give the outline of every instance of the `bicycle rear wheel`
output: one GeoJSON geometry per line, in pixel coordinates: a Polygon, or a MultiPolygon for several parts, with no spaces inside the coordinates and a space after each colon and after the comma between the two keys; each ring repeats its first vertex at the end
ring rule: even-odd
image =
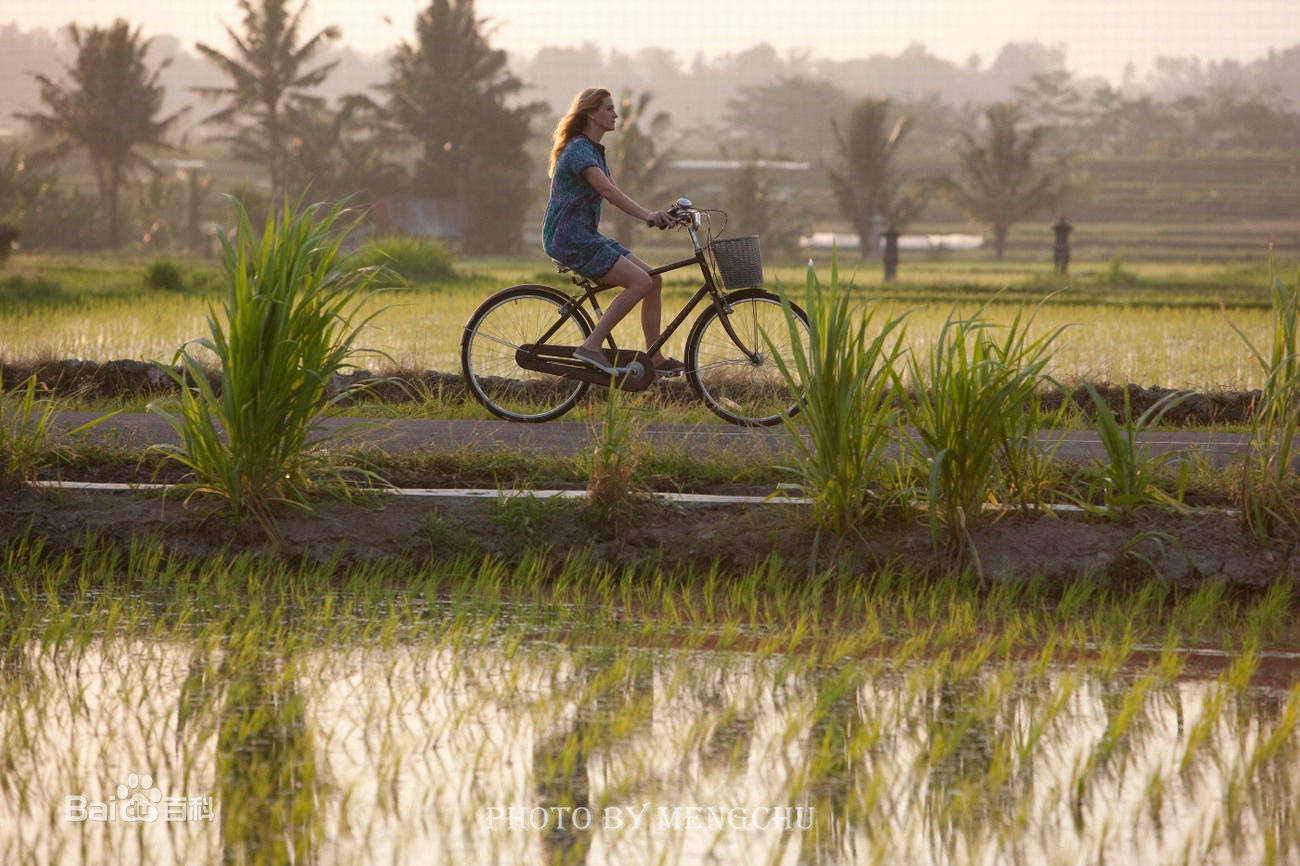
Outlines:
{"type": "MultiPolygon", "coordinates": [[[[588,390],[588,383],[542,372],[530,371],[520,367],[516,360],[516,351],[520,346],[536,342],[560,320],[569,296],[553,288],[539,285],[522,285],[500,291],[481,304],[466,324],[462,337],[461,360],[464,377],[472,395],[492,413],[508,420],[529,423],[550,421],[567,413],[588,390]]],[[[565,317],[559,328],[545,340],[548,345],[579,346],[591,332],[593,326],[584,311],[580,309],[565,317]]]]}
{"type": "MultiPolygon", "coordinates": [[[[737,345],[715,307],[709,306],[693,326],[686,345],[687,378],[698,395],[714,413],[731,422],[743,426],[771,426],[798,412],[801,389],[792,389],[782,376],[763,334],[770,339],[790,372],[797,377],[793,353],[793,341],[778,295],[762,290],[744,290],[727,295],[726,300],[731,309],[726,319],[745,349],[737,345]]],[[[792,304],[803,348],[807,351],[809,330],[806,313],[792,304]]]]}

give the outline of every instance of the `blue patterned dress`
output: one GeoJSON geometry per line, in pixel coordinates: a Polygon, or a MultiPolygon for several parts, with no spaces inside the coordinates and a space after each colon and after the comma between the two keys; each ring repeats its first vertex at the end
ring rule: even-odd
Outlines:
{"type": "Polygon", "coordinates": [[[546,254],[583,276],[597,280],[608,272],[621,257],[630,252],[620,244],[598,232],[602,195],[581,175],[588,167],[597,166],[608,177],[610,173],[605,157],[605,148],[580,133],[567,143],[556,162],[552,180],[550,196],[543,227],[543,243],[546,254]]]}

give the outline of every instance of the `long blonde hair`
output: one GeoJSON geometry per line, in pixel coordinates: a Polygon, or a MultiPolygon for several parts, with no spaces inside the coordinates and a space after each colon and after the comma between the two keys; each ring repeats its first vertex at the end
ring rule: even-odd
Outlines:
{"type": "Polygon", "coordinates": [[[556,125],[552,135],[552,143],[547,172],[547,177],[553,177],[557,161],[565,146],[584,129],[590,115],[599,109],[604,99],[612,96],[609,90],[601,88],[586,88],[575,96],[567,112],[556,125]]]}

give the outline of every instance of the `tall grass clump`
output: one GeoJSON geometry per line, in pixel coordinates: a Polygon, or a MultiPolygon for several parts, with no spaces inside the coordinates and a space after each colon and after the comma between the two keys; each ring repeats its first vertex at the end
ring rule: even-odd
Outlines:
{"type": "Polygon", "coordinates": [[[376,238],[361,245],[349,258],[349,265],[359,268],[366,267],[382,268],[390,277],[394,275],[409,284],[416,285],[452,280],[457,276],[454,267],[454,254],[438,241],[428,238],[398,235],[376,238]]]}
{"type": "Polygon", "coordinates": [[[313,436],[314,423],[348,392],[331,393],[331,376],[348,367],[360,350],[354,345],[361,329],[374,314],[357,322],[358,310],[371,291],[375,271],[341,266],[340,244],[358,221],[343,224],[342,206],[285,206],[283,213],[269,217],[261,235],[254,230],[244,205],[237,204],[238,226],[233,240],[222,236],[224,268],[229,287],[221,318],[210,308],[208,338],[191,341],[178,350],[170,373],[182,389],[179,411],[173,414],[154,407],[174,427],[183,444],[164,449],[193,473],[192,491],[224,496],[237,519],[251,519],[274,538],[278,537],[272,511],[277,502],[306,507],[309,492],[320,483],[342,485],[342,470],[330,461],[321,435],[313,436]],[[213,389],[191,345],[210,350],[220,362],[220,389],[213,389]]]}
{"type": "MultiPolygon", "coordinates": [[[[54,421],[60,408],[59,400],[42,393],[36,375],[31,375],[19,389],[11,391],[0,390],[0,492],[12,492],[35,481],[39,471],[47,466],[56,450],[55,440],[57,432],[54,421]]],[[[64,432],[68,436],[75,435],[112,416],[106,415],[64,432]]]]}
{"type": "Polygon", "coordinates": [[[1056,410],[1044,410],[1039,392],[1035,391],[1020,414],[1010,417],[1007,433],[1000,444],[998,462],[1001,472],[1000,487],[1007,506],[1027,513],[1044,511],[1062,479],[1062,474],[1055,455],[1065,440],[1065,430],[1075,409],[1072,403],[1064,400],[1056,410]],[[1044,431],[1057,431],[1051,436],[1044,436],[1044,431]]]}
{"type": "Polygon", "coordinates": [[[620,389],[614,386],[612,377],[601,421],[597,425],[594,410],[589,418],[594,447],[590,461],[587,486],[587,505],[593,515],[605,519],[618,518],[633,505],[639,492],[635,480],[636,471],[641,457],[640,424],[623,403],[620,389]]]}
{"type": "Polygon", "coordinates": [[[791,338],[793,370],[765,333],[764,338],[788,387],[802,391],[799,419],[785,418],[798,459],[798,469],[820,525],[840,532],[869,520],[886,504],[877,491],[882,487],[880,466],[885,448],[898,430],[896,400],[901,390],[898,368],[903,352],[905,312],[877,326],[875,310],[854,304],[848,287],[840,283],[837,258],[833,255],[829,285],[821,286],[811,265],[807,268],[804,303],[809,322],[807,349],[803,342],[804,329],[796,318],[787,296],[781,291],[782,304],[791,338]]]}
{"type": "Polygon", "coordinates": [[[1260,367],[1265,377],[1261,398],[1252,421],[1250,450],[1244,462],[1239,497],[1243,524],[1261,541],[1300,525],[1300,512],[1297,508],[1297,486],[1292,464],[1295,457],[1295,440],[1300,424],[1300,358],[1297,354],[1297,343],[1300,332],[1300,277],[1289,287],[1277,276],[1270,259],[1269,275],[1271,294],[1271,348],[1266,356],[1235,323],[1229,323],[1246,344],[1252,358],[1260,367]]]}
{"type": "Polygon", "coordinates": [[[1009,325],[1003,326],[985,320],[983,306],[968,318],[958,318],[955,310],[949,314],[926,360],[911,355],[908,362],[910,394],[904,402],[907,419],[915,427],[922,449],[919,457],[928,471],[927,505],[932,535],[936,542],[946,533],[951,552],[961,555],[969,549],[968,527],[986,503],[1001,504],[996,495],[998,478],[1030,475],[1026,467],[1013,465],[1028,453],[1018,444],[1021,438],[1037,435],[1024,424],[1025,413],[1040,399],[1037,391],[1064,325],[1032,338],[1030,333],[1038,308],[1027,316],[1019,311],[1009,325]]]}
{"type": "MultiPolygon", "coordinates": [[[[1180,502],[1160,488],[1159,479],[1163,466],[1175,456],[1168,454],[1153,455],[1138,443],[1139,432],[1157,424],[1167,413],[1185,400],[1190,394],[1169,393],[1151,406],[1138,417],[1134,418],[1129,390],[1125,387],[1122,419],[1117,419],[1106,402],[1091,384],[1084,383],[1095,411],[1094,426],[1106,455],[1105,460],[1092,470],[1089,487],[1100,491],[1103,512],[1112,517],[1119,517],[1148,505],[1161,505],[1176,509],[1182,508],[1180,502]]],[[[1093,508],[1090,495],[1082,504],[1087,508],[1093,508]]]]}
{"type": "Polygon", "coordinates": [[[169,259],[163,258],[153,261],[147,268],[144,277],[144,283],[146,288],[154,290],[179,291],[185,288],[185,278],[181,267],[175,262],[169,259]]]}

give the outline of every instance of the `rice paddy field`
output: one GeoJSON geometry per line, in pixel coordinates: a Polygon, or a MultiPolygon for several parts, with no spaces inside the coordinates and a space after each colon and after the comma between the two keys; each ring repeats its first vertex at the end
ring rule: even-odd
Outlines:
{"type": "MultiPolygon", "coordinates": [[[[0,864],[954,864],[1283,864],[1300,862],[1300,643],[1293,576],[1244,590],[1213,579],[1185,588],[1144,572],[986,580],[963,568],[918,571],[889,559],[814,567],[771,558],[755,566],[632,564],[546,546],[545,532],[522,533],[511,557],[465,554],[431,510],[418,556],[291,558],[248,545],[215,518],[194,519],[230,548],[200,555],[139,534],[128,545],[89,534],[58,548],[33,532],[10,531],[0,545],[0,864]]],[[[1262,345],[1270,324],[1268,266],[1081,264],[1069,279],[1051,278],[1040,264],[917,262],[886,287],[872,261],[854,278],[852,291],[888,315],[909,309],[908,346],[923,351],[952,311],[988,306],[995,322],[1042,302],[1034,329],[1068,325],[1050,369],[1057,377],[1215,390],[1259,387],[1239,330],[1262,345]]],[[[180,344],[206,335],[205,315],[222,300],[215,265],[185,262],[182,287],[145,289],[145,261],[18,257],[0,276],[0,360],[17,363],[59,358],[170,360],[180,344]]],[[[456,371],[461,326],[491,290],[520,282],[562,283],[530,262],[460,262],[460,278],[387,292],[361,342],[380,351],[373,366],[456,371]]],[[[67,524],[84,526],[61,494],[24,491],[67,524]]],[[[802,288],[803,267],[769,267],[769,282],[802,288]]],[[[1132,556],[1169,540],[1158,528],[1133,535],[1132,556]]],[[[669,312],[693,287],[671,283],[669,312]]]]}
{"type": "MultiPolygon", "coordinates": [[[[991,299],[991,319],[1010,318],[1023,307],[1043,302],[1035,326],[1043,331],[1068,324],[1050,371],[1062,381],[1086,380],[1203,390],[1256,388],[1261,379],[1231,321],[1254,340],[1262,340],[1267,330],[1269,277],[1267,265],[1129,265],[1121,262],[1080,264],[1072,277],[1057,279],[1038,263],[918,262],[905,268],[897,284],[883,285],[875,260],[855,272],[850,261],[843,270],[884,315],[909,310],[908,343],[922,352],[954,307],[966,312],[991,299]]],[[[185,291],[144,290],[142,276],[146,263],[125,261],[90,262],[36,257],[16,260],[0,278],[0,358],[11,363],[55,358],[170,360],[182,342],[205,335],[209,305],[220,302],[214,268],[197,266],[185,291]]],[[[478,304],[494,290],[525,281],[565,287],[564,279],[526,262],[462,262],[463,279],[391,291],[374,300],[370,312],[382,308],[360,343],[381,353],[367,362],[375,369],[458,371],[460,330],[478,304]]],[[[791,286],[796,298],[803,289],[803,267],[768,267],[768,284],[791,286]]],[[[665,322],[687,300],[695,284],[678,280],[667,285],[665,322]]],[[[620,325],[620,342],[640,346],[639,325],[620,325]]],[[[686,322],[668,352],[680,354],[690,322],[686,322]]],[[[1287,262],[1279,271],[1290,278],[1287,262]]]]}
{"type": "Polygon", "coordinates": [[[1098,863],[1287,863],[1300,851],[1295,809],[1300,792],[1300,695],[1275,644],[1293,637],[1289,586],[1240,599],[1214,583],[1182,596],[1154,583],[1142,591],[1082,582],[1062,593],[1037,581],[988,590],[960,578],[935,581],[886,568],[870,580],[789,580],[778,566],[743,573],[655,573],[528,557],[514,568],[463,561],[339,570],[278,565],[252,558],[185,560],[145,541],[126,552],[89,545],[79,553],[53,557],[32,539],[5,550],[7,579],[0,600],[0,762],[0,857],[7,863],[1098,863]]]}

